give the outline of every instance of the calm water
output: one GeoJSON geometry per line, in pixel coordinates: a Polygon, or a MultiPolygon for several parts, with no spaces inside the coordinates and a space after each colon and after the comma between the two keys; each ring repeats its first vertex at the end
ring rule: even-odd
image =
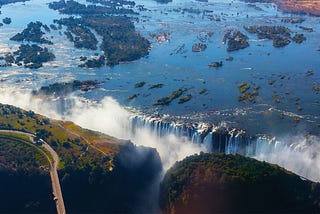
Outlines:
{"type": "MultiPolygon", "coordinates": [[[[252,133],[275,134],[305,132],[311,132],[316,135],[320,134],[320,121],[319,117],[320,95],[315,93],[312,88],[314,84],[320,85],[320,51],[316,51],[320,45],[320,18],[305,16],[306,21],[301,24],[293,24],[280,22],[282,17],[296,16],[281,13],[273,6],[266,4],[256,4],[264,10],[258,11],[241,2],[225,0],[212,0],[207,3],[182,0],[176,0],[168,4],[158,4],[150,0],[146,1],[136,0],[136,4],[142,4],[149,10],[140,12],[139,21],[135,23],[137,30],[152,42],[153,47],[148,57],[132,62],[123,64],[110,68],[106,67],[97,69],[78,68],[79,57],[93,55],[96,51],[92,51],[75,49],[69,41],[56,30],[46,35],[54,42],[54,46],[48,46],[56,56],[56,60],[37,70],[32,70],[21,67],[0,68],[1,87],[5,88],[12,85],[22,88],[29,88],[34,89],[51,83],[69,81],[75,79],[98,79],[105,82],[102,87],[82,95],[88,99],[99,100],[106,96],[111,96],[123,105],[141,110],[144,114],[169,114],[171,120],[181,120],[185,122],[200,122],[215,123],[226,120],[230,126],[247,130],[252,133]],[[293,33],[303,33],[308,40],[300,44],[293,43],[283,48],[274,48],[271,41],[259,41],[256,36],[244,32],[243,25],[282,25],[290,28],[293,33]],[[239,51],[228,53],[221,41],[227,29],[239,29],[250,37],[250,47],[239,51]],[[237,99],[239,93],[237,85],[242,82],[247,82],[261,87],[255,104],[247,102],[241,104],[237,99]],[[182,87],[190,89],[184,94],[190,94],[194,97],[188,102],[183,104],[178,104],[178,99],[173,101],[170,105],[157,107],[153,105],[157,100],[182,87]],[[204,52],[192,53],[192,44],[200,42],[199,37],[207,32],[214,32],[206,43],[208,47],[204,52]],[[151,34],[160,34],[169,32],[170,40],[159,43],[151,38],[151,34]],[[198,14],[178,11],[182,8],[192,8],[210,12],[198,14]],[[217,68],[209,68],[208,64],[216,61],[223,61],[223,67],[217,68]],[[299,29],[300,25],[313,28],[315,32],[309,33],[299,29]],[[149,85],[163,83],[163,88],[149,90],[149,85]],[[281,99],[281,103],[275,105],[272,96],[277,93],[281,99]],[[222,18],[220,22],[208,20],[208,14],[222,18]],[[141,81],[147,82],[144,87],[135,89],[134,84],[141,81]],[[140,94],[136,99],[130,101],[126,98],[134,94],[140,94]],[[306,76],[307,70],[314,70],[314,76],[306,76]],[[204,87],[208,92],[202,95],[197,92],[204,87]],[[184,46],[183,53],[176,53],[177,48],[184,46]],[[297,125],[293,121],[294,116],[299,117],[300,121],[297,125]],[[224,60],[229,56],[234,58],[233,62],[224,60]],[[268,84],[269,80],[276,80],[272,86],[268,84]],[[300,99],[296,105],[295,96],[300,99]],[[298,105],[302,107],[302,111],[297,110],[298,105]],[[284,75],[283,80],[278,75],[284,75]]],[[[51,24],[53,20],[66,16],[47,8],[48,0],[33,0],[24,4],[18,3],[2,7],[0,18],[11,17],[13,22],[0,28],[0,55],[11,50],[15,50],[19,44],[8,40],[10,37],[23,30],[29,22],[39,20],[46,24],[51,24]]]]}

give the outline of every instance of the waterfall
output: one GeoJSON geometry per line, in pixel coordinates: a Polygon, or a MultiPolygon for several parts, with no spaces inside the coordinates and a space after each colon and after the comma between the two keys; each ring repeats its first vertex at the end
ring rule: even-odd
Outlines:
{"type": "Polygon", "coordinates": [[[251,136],[243,131],[228,128],[223,123],[217,125],[202,123],[188,123],[188,119],[181,122],[175,122],[172,120],[165,121],[162,116],[157,118],[142,116],[126,109],[113,99],[108,96],[99,102],[94,102],[81,99],[75,96],[71,96],[63,99],[44,99],[41,97],[34,97],[29,93],[22,93],[17,90],[10,91],[7,88],[1,93],[0,102],[15,105],[25,109],[34,111],[52,118],[72,121],[85,128],[95,130],[123,139],[129,139],[136,144],[156,148],[160,155],[166,169],[170,167],[175,161],[180,160],[189,155],[203,151],[232,154],[239,154],[278,165],[314,181],[320,181],[320,141],[319,137],[313,136],[305,136],[301,134],[294,136],[277,136],[277,138],[264,136],[251,136]]]}
{"type": "Polygon", "coordinates": [[[261,136],[250,136],[243,131],[216,126],[202,123],[194,124],[186,124],[171,122],[165,122],[159,119],[149,117],[135,116],[131,118],[133,133],[136,129],[143,128],[147,129],[160,138],[172,135],[176,136],[178,138],[184,138],[196,145],[198,144],[203,146],[207,151],[211,152],[231,154],[238,154],[275,164],[285,168],[311,180],[320,181],[320,141],[318,137],[312,136],[287,136],[276,139],[275,137],[261,136]]]}

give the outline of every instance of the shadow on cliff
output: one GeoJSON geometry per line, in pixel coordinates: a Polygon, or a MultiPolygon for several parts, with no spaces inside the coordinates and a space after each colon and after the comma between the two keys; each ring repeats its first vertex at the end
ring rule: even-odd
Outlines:
{"type": "Polygon", "coordinates": [[[67,173],[69,174],[67,179],[63,179],[62,184],[62,189],[67,212],[76,213],[155,213],[159,210],[158,205],[159,187],[162,171],[162,165],[159,155],[156,150],[144,147],[137,147],[128,142],[125,146],[121,147],[120,151],[116,156],[114,160],[115,168],[111,171],[106,171],[102,168],[98,166],[92,166],[85,165],[83,169],[79,169],[75,170],[67,167],[61,174],[62,176],[67,173]]]}

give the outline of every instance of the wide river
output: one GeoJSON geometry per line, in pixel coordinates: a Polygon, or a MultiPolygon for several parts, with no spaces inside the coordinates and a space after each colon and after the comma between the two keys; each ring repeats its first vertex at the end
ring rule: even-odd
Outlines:
{"type": "MultiPolygon", "coordinates": [[[[35,70],[15,66],[0,68],[0,101],[23,107],[27,106],[22,97],[34,89],[57,82],[66,82],[74,80],[91,80],[96,79],[104,82],[100,88],[76,95],[86,99],[87,103],[103,101],[107,96],[116,100],[116,104],[137,114],[160,118],[169,122],[184,123],[203,123],[219,125],[244,130],[250,134],[260,134],[279,137],[290,135],[299,136],[311,135],[320,136],[320,96],[314,88],[320,85],[320,18],[301,15],[284,14],[271,4],[256,4],[257,8],[236,0],[210,0],[206,3],[188,0],[175,0],[167,4],[160,4],[150,0],[135,0],[136,5],[143,5],[146,10],[140,11],[135,22],[136,29],[153,44],[148,56],[135,61],[121,64],[116,66],[90,69],[78,67],[80,56],[90,56],[97,52],[74,48],[64,35],[62,30],[45,34],[55,44],[46,46],[57,56],[55,60],[45,64],[42,68],[35,70]],[[243,27],[252,25],[279,25],[291,28],[292,36],[298,33],[304,34],[307,40],[300,44],[293,42],[282,48],[274,48],[271,40],[259,40],[256,35],[247,33],[243,27]],[[229,30],[239,30],[249,37],[249,48],[228,53],[226,45],[222,43],[223,36],[229,30]],[[193,96],[190,101],[180,104],[177,99],[165,106],[153,106],[157,100],[180,88],[188,89],[182,96],[189,94],[193,96]],[[259,94],[255,99],[255,103],[238,101],[239,91],[237,86],[242,83],[250,83],[251,89],[256,85],[260,86],[259,94]],[[287,17],[304,18],[304,22],[295,24],[283,22],[282,19],[287,17]],[[201,52],[192,52],[192,46],[197,43],[206,43],[207,49],[201,52]],[[211,68],[207,64],[223,61],[223,67],[211,68]],[[142,88],[134,88],[135,84],[142,81],[146,83],[142,88]],[[162,88],[148,89],[153,84],[163,84],[162,88]],[[304,31],[300,26],[313,28],[313,32],[304,31]],[[157,40],[152,35],[168,35],[157,40]],[[134,99],[126,99],[134,94],[138,96],[134,99]],[[275,95],[280,99],[279,103],[274,101],[275,95]],[[205,93],[199,94],[201,89],[206,89],[205,93]],[[225,60],[231,56],[234,60],[225,60]]],[[[49,0],[32,0],[27,2],[6,5],[1,8],[0,18],[9,17],[13,20],[10,25],[5,25],[0,28],[0,55],[16,50],[20,44],[9,40],[10,37],[23,30],[30,21],[39,21],[50,26],[55,18],[68,17],[48,8],[49,0]]],[[[318,174],[312,178],[320,179],[318,174]]],[[[123,114],[121,110],[114,114],[123,114]]],[[[39,109],[30,104],[34,110],[39,109]]],[[[39,113],[46,113],[45,109],[39,113]]]]}

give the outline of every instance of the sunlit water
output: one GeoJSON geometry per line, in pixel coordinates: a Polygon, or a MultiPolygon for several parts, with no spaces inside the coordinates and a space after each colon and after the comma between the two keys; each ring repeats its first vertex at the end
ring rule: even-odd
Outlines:
{"type": "MultiPolygon", "coordinates": [[[[139,21],[135,23],[136,29],[153,44],[149,56],[136,61],[115,66],[93,69],[79,68],[79,56],[91,56],[98,51],[90,51],[83,49],[75,49],[60,31],[52,31],[45,35],[55,44],[46,46],[56,55],[56,59],[37,70],[32,70],[21,67],[0,68],[1,90],[0,101],[48,114],[48,107],[40,110],[38,106],[27,104],[34,102],[27,99],[24,104],[17,100],[18,96],[9,98],[5,92],[8,87],[19,89],[36,89],[54,82],[64,82],[76,79],[82,80],[93,79],[105,81],[101,88],[81,94],[88,101],[103,101],[101,105],[104,105],[107,96],[117,100],[117,106],[125,111],[163,118],[170,122],[220,124],[223,123],[232,128],[243,129],[249,134],[261,134],[280,137],[291,135],[301,136],[309,132],[316,136],[320,134],[320,121],[319,116],[320,96],[312,88],[314,84],[320,85],[320,51],[318,51],[320,34],[320,18],[304,16],[306,21],[301,24],[293,24],[280,22],[282,17],[298,16],[280,13],[275,7],[268,4],[256,4],[264,10],[258,11],[242,2],[236,1],[212,0],[207,3],[182,0],[176,0],[168,4],[158,4],[153,1],[136,0],[137,5],[142,4],[149,10],[140,12],[139,21]],[[256,36],[245,32],[243,25],[280,25],[288,27],[295,33],[303,33],[308,39],[300,45],[293,42],[284,48],[274,48],[271,41],[259,41],[256,36]],[[227,29],[238,29],[250,37],[250,47],[243,50],[228,53],[221,41],[227,29]],[[237,86],[241,81],[260,86],[259,95],[254,104],[248,102],[242,103],[237,100],[239,93],[237,86]],[[154,106],[155,101],[182,87],[190,89],[183,95],[190,94],[194,97],[188,102],[179,105],[177,99],[167,106],[154,106]],[[206,43],[208,47],[204,52],[192,53],[192,44],[201,42],[198,37],[206,32],[214,32],[206,43]],[[165,32],[170,34],[170,40],[158,43],[150,34],[160,34],[165,32]],[[182,8],[189,8],[212,11],[198,14],[178,11],[182,8]],[[223,66],[219,68],[208,68],[209,63],[223,60],[223,66]],[[149,90],[149,85],[163,83],[163,88],[149,90]],[[277,93],[281,98],[281,103],[277,104],[273,101],[272,95],[277,93]],[[309,33],[299,28],[300,25],[313,28],[315,32],[309,33]],[[146,84],[143,88],[134,88],[135,83],[145,80],[146,84]],[[221,22],[209,20],[207,14],[221,18],[221,22]],[[130,101],[126,99],[133,94],[140,94],[137,98],[130,101]],[[183,53],[176,53],[176,49],[184,45],[183,53]],[[315,75],[309,76],[305,75],[308,70],[313,70],[315,75]],[[198,93],[201,88],[208,89],[204,95],[198,93]],[[300,118],[300,123],[293,123],[294,117],[300,118]],[[272,86],[268,84],[269,80],[276,80],[272,86]],[[233,61],[224,60],[231,56],[233,61]],[[298,105],[302,107],[302,111],[297,110],[298,105]],[[298,103],[294,97],[300,97],[298,103]],[[279,75],[285,76],[282,80],[279,75]]],[[[48,0],[31,0],[30,2],[11,4],[2,7],[0,18],[12,17],[12,24],[0,27],[0,55],[18,49],[19,43],[9,41],[10,37],[23,30],[29,22],[38,20],[49,25],[56,19],[67,16],[49,9],[47,5],[48,0]]],[[[124,135],[126,127],[119,126],[115,128],[103,125],[108,121],[100,121],[101,117],[108,118],[107,108],[96,111],[94,106],[85,108],[87,113],[83,114],[83,107],[78,104],[70,109],[77,112],[65,117],[59,111],[49,115],[58,118],[72,120],[85,127],[101,131],[122,138],[131,138],[136,142],[142,142],[144,138],[153,142],[156,136],[146,134],[138,136],[124,135]],[[95,112],[90,121],[83,118],[90,112],[95,112]]],[[[180,151],[172,156],[162,156],[162,160],[173,157],[167,164],[166,168],[176,160],[205,148],[196,148],[190,144],[184,151],[180,151]]],[[[187,141],[170,136],[161,141],[176,142],[187,141]]],[[[162,151],[179,150],[174,142],[172,147],[168,146],[162,151]]],[[[257,158],[279,163],[270,157],[265,159],[260,152],[257,158]]],[[[320,175],[315,174],[313,178],[320,179],[320,175]]],[[[113,113],[121,114],[122,110],[113,113]]]]}

